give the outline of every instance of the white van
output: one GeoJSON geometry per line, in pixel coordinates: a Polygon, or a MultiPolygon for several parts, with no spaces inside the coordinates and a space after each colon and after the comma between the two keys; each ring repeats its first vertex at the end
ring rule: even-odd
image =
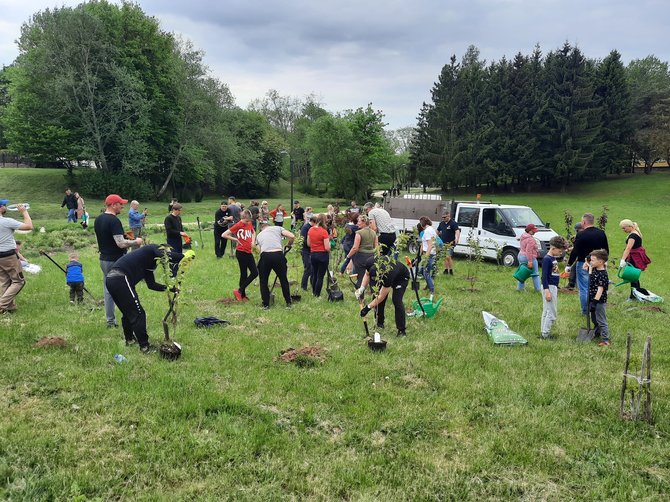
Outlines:
{"type": "Polygon", "coordinates": [[[546,254],[549,248],[549,240],[558,234],[547,226],[530,207],[519,205],[506,205],[482,202],[454,202],[452,206],[452,217],[458,222],[461,232],[459,240],[454,250],[455,254],[468,255],[472,253],[471,247],[468,242],[472,239],[476,240],[481,248],[484,257],[496,259],[500,251],[503,264],[507,266],[517,266],[520,246],[520,237],[528,224],[532,223],[538,228],[534,236],[537,243],[540,259],[546,254]]]}

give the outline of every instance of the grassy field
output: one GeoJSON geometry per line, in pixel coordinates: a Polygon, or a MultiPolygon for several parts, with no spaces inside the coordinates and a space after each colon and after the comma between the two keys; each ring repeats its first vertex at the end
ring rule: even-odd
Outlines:
{"type": "MultiPolygon", "coordinates": [[[[447,299],[434,319],[408,319],[408,338],[396,339],[389,308],[384,336],[390,347],[382,354],[368,351],[351,286],[341,280],[346,300],[336,305],[306,296],[289,311],[279,306],[261,311],[258,289],[252,287],[248,304],[217,303],[237,286],[238,271],[235,259],[215,260],[211,232],[206,232],[205,243],[186,279],[176,337],[185,350],[176,364],[124,348],[121,329],[106,330],[103,311],[69,306],[63,274],[38,256],[44,272],[29,277],[16,314],[0,317],[0,341],[3,349],[0,382],[0,499],[19,500],[588,500],[666,500],[670,491],[670,349],[666,343],[668,314],[627,303],[628,287],[611,290],[608,313],[613,343],[608,350],[573,342],[581,322],[577,295],[560,295],[556,342],[539,342],[540,295],[516,292],[511,270],[486,262],[478,268],[477,292],[466,291],[466,260],[457,260],[455,276],[437,278],[437,294],[447,299]],[[653,337],[652,378],[654,425],[620,420],[618,410],[627,331],[634,335],[633,358],[638,365],[645,336],[653,337]],[[491,345],[483,329],[481,309],[497,315],[530,341],[527,347],[503,348],[491,345]],[[302,367],[277,361],[281,350],[316,344],[327,353],[323,364],[302,367]],[[194,317],[212,315],[232,321],[229,327],[200,330],[193,326],[194,317]],[[61,336],[68,342],[66,348],[34,348],[35,341],[44,336],[61,336]],[[118,365],[112,357],[119,352],[129,359],[118,365]]],[[[576,215],[609,206],[608,236],[617,261],[625,240],[617,222],[625,216],[639,222],[653,264],[642,276],[642,285],[667,298],[670,232],[662,219],[670,201],[670,174],[661,172],[575,187],[567,193],[483,195],[484,199],[529,204],[561,233],[564,208],[576,215]]],[[[0,195],[18,201],[28,198],[49,230],[65,227],[59,186],[47,188],[48,173],[41,173],[42,189],[27,193],[33,183],[22,179],[36,171],[1,169],[0,195]]],[[[165,296],[141,286],[138,291],[148,314],[149,334],[155,342],[161,338],[160,320],[168,308],[165,296]]],[[[81,249],[88,289],[101,298],[101,275],[93,245],[81,249]]],[[[187,206],[185,217],[214,213],[217,200],[187,206]]],[[[47,237],[26,236],[31,257],[47,237]]],[[[165,215],[164,204],[148,205],[153,214],[165,215]]],[[[294,280],[302,269],[294,265],[289,277],[294,280]]],[[[65,264],[64,251],[53,256],[65,264]]],[[[299,257],[291,251],[292,265],[299,257]]]]}

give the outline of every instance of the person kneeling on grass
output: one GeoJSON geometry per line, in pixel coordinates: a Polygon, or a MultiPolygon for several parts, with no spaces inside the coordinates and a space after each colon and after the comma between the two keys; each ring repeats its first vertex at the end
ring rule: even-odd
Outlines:
{"type": "MultiPolygon", "coordinates": [[[[369,313],[373,308],[377,307],[377,323],[378,327],[383,328],[385,319],[385,306],[388,295],[392,292],[392,300],[395,311],[395,321],[397,330],[397,336],[401,337],[406,336],[406,317],[403,299],[410,277],[410,273],[406,266],[388,256],[384,256],[380,258],[381,262],[380,268],[384,269],[381,273],[378,279],[381,285],[378,295],[367,305],[362,308],[359,315],[363,317],[369,313]]],[[[366,274],[366,279],[376,281],[377,267],[376,262],[366,274]]]]}
{"type": "Polygon", "coordinates": [[[551,238],[549,242],[550,248],[547,254],[543,259],[542,264],[543,310],[541,320],[541,338],[545,340],[554,339],[557,337],[551,335],[551,329],[553,324],[557,318],[558,300],[557,294],[560,277],[560,272],[556,258],[564,253],[567,248],[567,242],[560,236],[556,236],[551,238]]]}
{"type": "Polygon", "coordinates": [[[156,348],[149,343],[146,324],[146,314],[141,304],[135,288],[138,283],[144,280],[149,289],[161,292],[166,290],[166,286],[156,282],[154,272],[157,266],[157,261],[168,251],[171,264],[176,264],[183,258],[184,254],[169,251],[156,245],[146,245],[116,261],[106,277],[106,286],[116,305],[122,313],[122,324],[127,347],[139,343],[141,353],[149,354],[156,352],[156,348]]]}
{"type": "Polygon", "coordinates": [[[246,289],[258,275],[258,270],[252,252],[252,250],[256,235],[253,227],[252,218],[252,213],[248,210],[244,210],[241,214],[241,219],[222,234],[222,238],[230,240],[236,243],[236,256],[240,271],[239,288],[232,291],[235,297],[238,301],[248,300],[246,293],[246,289]]]}
{"type": "Polygon", "coordinates": [[[609,280],[606,265],[608,258],[608,252],[604,249],[598,249],[591,252],[588,265],[591,270],[591,277],[589,281],[589,287],[588,296],[590,311],[592,322],[596,325],[595,334],[601,337],[601,341],[598,346],[605,347],[610,345],[608,324],[606,312],[607,292],[609,284],[609,280]]]}

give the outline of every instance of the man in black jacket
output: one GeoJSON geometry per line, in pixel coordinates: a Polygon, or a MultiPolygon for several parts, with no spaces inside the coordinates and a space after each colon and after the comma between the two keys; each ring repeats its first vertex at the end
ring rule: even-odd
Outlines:
{"type": "Polygon", "coordinates": [[[77,202],[76,198],[69,188],[66,189],[64,198],[62,202],[61,207],[67,206],[68,212],[68,217],[67,221],[76,223],[77,219],[76,212],[77,206],[77,202]]]}
{"type": "MultiPolygon", "coordinates": [[[[154,272],[157,267],[157,262],[167,251],[157,245],[147,245],[129,254],[125,255],[117,261],[107,275],[106,284],[108,290],[117,306],[122,313],[122,324],[127,347],[139,343],[140,351],[146,354],[156,351],[155,347],[150,345],[146,326],[146,314],[140,302],[135,286],[143,280],[149,289],[160,292],[165,291],[166,286],[156,282],[154,272]]],[[[170,264],[177,264],[183,257],[182,253],[169,252],[170,264]]]]}
{"type": "Polygon", "coordinates": [[[597,249],[605,249],[609,254],[609,249],[607,237],[604,231],[594,226],[595,219],[593,213],[585,213],[582,218],[582,230],[576,234],[573,248],[565,271],[569,273],[574,263],[576,262],[577,270],[577,281],[579,289],[581,308],[582,315],[588,315],[588,292],[589,280],[588,269],[585,262],[590,253],[597,249]]]}
{"type": "Polygon", "coordinates": [[[227,244],[228,240],[222,238],[222,234],[228,229],[233,218],[229,210],[228,205],[225,201],[222,201],[219,209],[215,212],[213,229],[214,235],[214,249],[217,258],[222,258],[225,254],[227,244]]]}

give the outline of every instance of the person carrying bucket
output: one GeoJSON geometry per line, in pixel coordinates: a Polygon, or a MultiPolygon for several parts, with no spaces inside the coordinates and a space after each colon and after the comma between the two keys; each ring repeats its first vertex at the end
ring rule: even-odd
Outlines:
{"type": "MultiPolygon", "coordinates": [[[[646,254],[645,248],[642,245],[642,239],[640,230],[637,224],[629,219],[625,219],[620,222],[619,226],[627,235],[625,242],[626,246],[622,255],[620,262],[620,268],[624,268],[630,264],[641,271],[645,270],[651,261],[646,254]]],[[[629,300],[635,300],[634,291],[641,289],[639,279],[630,283],[631,287],[631,291],[629,300]]]]}
{"type": "MultiPolygon", "coordinates": [[[[531,223],[526,226],[525,231],[520,238],[520,250],[518,258],[519,260],[520,266],[525,266],[532,271],[531,277],[532,277],[534,289],[539,292],[541,291],[541,283],[538,266],[538,246],[534,236],[537,231],[537,227],[531,223]]],[[[518,280],[517,291],[525,291],[525,282],[518,280]]]]}

